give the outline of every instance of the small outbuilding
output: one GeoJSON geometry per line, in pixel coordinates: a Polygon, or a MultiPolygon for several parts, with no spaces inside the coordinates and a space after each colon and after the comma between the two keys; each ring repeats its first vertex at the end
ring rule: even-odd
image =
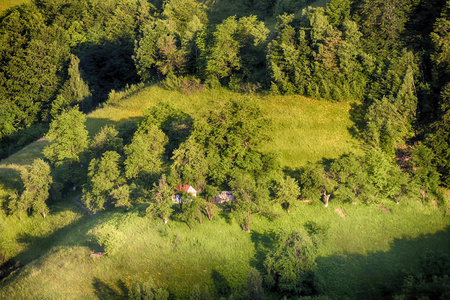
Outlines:
{"type": "MultiPolygon", "coordinates": [[[[197,196],[197,192],[192,186],[188,185],[178,185],[174,187],[176,190],[181,192],[183,191],[195,197],[197,196]]],[[[186,202],[181,199],[181,193],[177,193],[172,195],[172,201],[177,203],[186,202]]]]}
{"type": "Polygon", "coordinates": [[[221,204],[225,202],[230,202],[235,200],[234,191],[222,191],[218,193],[220,194],[218,195],[216,195],[214,200],[216,204],[221,204]]]}

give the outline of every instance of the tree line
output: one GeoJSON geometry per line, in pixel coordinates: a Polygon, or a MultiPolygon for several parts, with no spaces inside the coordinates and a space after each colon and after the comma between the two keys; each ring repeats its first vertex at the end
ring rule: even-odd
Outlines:
{"type": "Polygon", "coordinates": [[[143,1],[108,1],[34,0],[31,4],[14,7],[0,17],[1,54],[0,69],[1,102],[0,134],[3,158],[47,131],[49,122],[66,109],[78,105],[84,113],[106,100],[111,90],[118,90],[136,82],[158,82],[167,88],[190,92],[209,87],[225,86],[240,92],[268,91],[277,94],[299,94],[332,101],[355,100],[362,104],[353,110],[355,123],[354,132],[371,146],[391,152],[407,142],[422,140],[440,160],[434,160],[444,183],[449,186],[448,115],[448,63],[445,25],[448,20],[448,3],[442,0],[424,1],[403,0],[399,1],[332,0],[323,8],[304,8],[300,14],[289,14],[310,1],[282,0],[244,1],[245,6],[260,14],[240,17],[230,16],[214,23],[208,21],[212,6],[207,2],[189,0],[143,1]],[[276,28],[270,33],[262,19],[268,16],[277,16],[276,28]]]}
{"type": "MultiPolygon", "coordinates": [[[[428,2],[405,0],[401,2],[332,0],[323,8],[305,8],[299,17],[285,13],[279,16],[272,39],[268,40],[269,31],[256,16],[229,17],[217,24],[208,24],[208,5],[192,0],[168,0],[156,6],[146,1],[44,1],[35,1],[31,4],[12,8],[1,17],[2,47],[2,87],[3,139],[8,140],[13,132],[41,121],[50,122],[46,137],[53,143],[43,151],[52,168],[52,177],[37,175],[47,191],[53,179],[51,195],[56,199],[72,187],[83,187],[83,203],[93,211],[102,210],[107,203],[128,207],[138,199],[148,199],[148,192],[152,189],[153,198],[162,200],[149,205],[149,210],[167,220],[171,212],[170,203],[165,203],[174,186],[189,184],[199,190],[207,203],[219,189],[235,191],[237,198],[233,210],[240,211],[243,230],[250,230],[251,213],[261,212],[271,198],[278,198],[288,210],[299,197],[322,201],[327,205],[329,200],[372,203],[384,198],[399,201],[419,195],[424,202],[430,197],[440,197],[436,190],[439,185],[449,187],[449,155],[448,98],[445,24],[448,20],[448,3],[436,0],[432,8],[428,2]],[[360,100],[351,113],[355,123],[353,130],[371,151],[363,156],[345,155],[335,160],[309,165],[295,174],[282,175],[275,154],[263,154],[255,150],[266,138],[270,126],[255,103],[232,99],[218,112],[212,112],[205,118],[187,115],[167,104],[161,104],[147,111],[141,123],[121,128],[105,127],[89,142],[84,126],[84,111],[94,107],[111,88],[132,82],[138,77],[145,82],[159,82],[168,88],[191,92],[203,87],[227,86],[240,91],[253,91],[263,88],[272,93],[290,94],[295,93],[336,101],[347,99],[360,100]],[[434,24],[423,26],[421,18],[433,16],[434,24]],[[47,64],[42,66],[27,65],[30,60],[35,64],[47,64]],[[31,55],[45,55],[43,60],[31,55]]],[[[48,198],[48,192],[28,195],[27,182],[35,167],[49,173],[44,161],[39,161],[22,175],[24,186],[22,194],[11,196],[10,211],[38,211],[45,216],[47,209],[26,199],[48,198]]],[[[212,215],[212,203],[204,207],[208,217],[212,215]]]]}

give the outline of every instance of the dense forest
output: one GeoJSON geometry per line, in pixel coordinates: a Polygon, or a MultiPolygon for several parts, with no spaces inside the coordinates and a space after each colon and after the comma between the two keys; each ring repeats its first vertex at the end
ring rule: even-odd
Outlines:
{"type": "MultiPolygon", "coordinates": [[[[9,218],[21,219],[33,215],[47,216],[55,205],[75,191],[83,191],[78,203],[91,214],[116,207],[130,209],[145,204],[145,215],[166,223],[176,220],[185,222],[191,230],[205,217],[211,221],[219,210],[230,213],[244,232],[251,232],[252,219],[256,214],[274,218],[273,205],[279,205],[287,213],[302,201],[310,201],[328,206],[329,202],[381,206],[386,200],[397,204],[410,201],[448,206],[446,193],[450,185],[450,0],[330,0],[323,6],[310,6],[314,0],[244,0],[234,6],[238,11],[221,10],[220,1],[174,0],[155,1],[139,0],[34,0],[28,4],[13,7],[0,14],[0,158],[6,158],[43,135],[50,142],[36,160],[20,174],[21,184],[2,204],[0,211],[9,218]],[[285,169],[274,152],[261,151],[261,145],[271,142],[268,133],[273,129],[259,102],[253,97],[230,99],[202,114],[191,115],[168,102],[149,107],[138,121],[103,127],[92,137],[86,129],[86,114],[98,108],[116,104],[125,97],[153,85],[185,95],[223,88],[245,95],[300,95],[332,103],[351,102],[352,136],[363,144],[363,153],[350,153],[308,164],[299,169],[285,169]],[[221,191],[233,191],[233,201],[218,205],[214,197],[221,191]],[[182,188],[189,185],[196,189],[198,197],[193,197],[182,188]],[[171,196],[176,193],[183,199],[175,206],[171,196]]],[[[318,249],[324,241],[325,229],[311,221],[302,232],[280,232],[258,271],[255,267],[248,275],[247,290],[239,295],[220,291],[221,296],[251,299],[263,299],[263,286],[267,297],[328,297],[320,292],[323,282],[313,273],[318,249]]],[[[397,299],[415,299],[422,296],[445,299],[449,292],[450,259],[444,253],[430,253],[421,258],[422,272],[406,277],[397,299]]],[[[149,282],[138,282],[128,288],[129,299],[168,299],[169,292],[149,282]]],[[[113,229],[106,226],[94,232],[106,255],[113,255],[117,249],[113,229]]],[[[190,299],[207,299],[206,292],[194,289],[190,299]]],[[[6,256],[0,242],[0,265],[8,260],[6,256]]]]}

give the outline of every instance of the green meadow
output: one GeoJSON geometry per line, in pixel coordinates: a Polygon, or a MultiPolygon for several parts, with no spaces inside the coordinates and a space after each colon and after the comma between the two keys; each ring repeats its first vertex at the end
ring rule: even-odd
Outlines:
{"type": "Polygon", "coordinates": [[[11,7],[14,6],[22,4],[32,2],[29,0],[0,0],[0,14],[2,13],[11,7]]]}
{"type": "MultiPolygon", "coordinates": [[[[110,208],[92,217],[83,212],[72,200],[81,196],[76,190],[61,202],[53,205],[46,219],[39,217],[26,217],[21,221],[17,218],[0,214],[0,245],[7,250],[7,255],[17,266],[8,277],[0,281],[0,299],[113,299],[126,297],[132,282],[152,280],[155,285],[168,290],[172,299],[187,299],[195,287],[217,298],[235,293],[236,300],[245,291],[247,274],[252,266],[264,274],[263,259],[273,245],[276,234],[282,229],[286,231],[304,230],[305,223],[313,221],[327,232],[317,260],[317,275],[322,282],[321,291],[332,299],[369,299],[392,298],[392,293],[400,288],[407,273],[417,268],[419,256],[427,250],[448,250],[450,246],[449,218],[445,207],[437,204],[411,201],[383,203],[392,213],[380,210],[377,205],[331,203],[327,209],[320,203],[300,203],[288,214],[278,205],[274,205],[271,216],[255,215],[252,220],[251,233],[243,232],[238,222],[226,211],[217,211],[212,222],[204,217],[191,231],[187,224],[175,218],[166,223],[145,216],[146,203],[137,204],[130,210],[110,208]],[[90,258],[90,254],[103,250],[96,241],[93,233],[95,229],[105,225],[115,227],[116,253],[96,259],[90,258]]],[[[145,109],[162,102],[168,102],[192,116],[200,116],[217,107],[227,99],[241,97],[258,99],[265,114],[272,122],[271,140],[259,150],[277,153],[284,169],[295,170],[306,164],[350,152],[362,153],[359,143],[350,133],[351,123],[349,116],[350,103],[334,103],[295,96],[241,95],[225,89],[211,90],[187,95],[153,86],[140,88],[128,97],[117,96],[115,101],[89,114],[86,125],[91,137],[105,124],[118,125],[124,122],[139,121],[145,109]]],[[[46,143],[44,138],[0,162],[0,195],[3,206],[11,190],[20,187],[20,171],[38,157],[46,143]]],[[[278,299],[269,293],[268,299],[278,299]]]]}

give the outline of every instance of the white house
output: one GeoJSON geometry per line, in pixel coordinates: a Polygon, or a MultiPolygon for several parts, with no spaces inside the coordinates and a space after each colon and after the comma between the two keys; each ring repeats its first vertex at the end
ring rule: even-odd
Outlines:
{"type": "MultiPolygon", "coordinates": [[[[187,193],[188,193],[194,197],[196,197],[197,193],[197,192],[192,186],[188,185],[178,185],[174,188],[179,191],[183,191],[187,193]]],[[[178,203],[182,202],[181,195],[178,193],[172,195],[172,201],[178,203]]]]}

